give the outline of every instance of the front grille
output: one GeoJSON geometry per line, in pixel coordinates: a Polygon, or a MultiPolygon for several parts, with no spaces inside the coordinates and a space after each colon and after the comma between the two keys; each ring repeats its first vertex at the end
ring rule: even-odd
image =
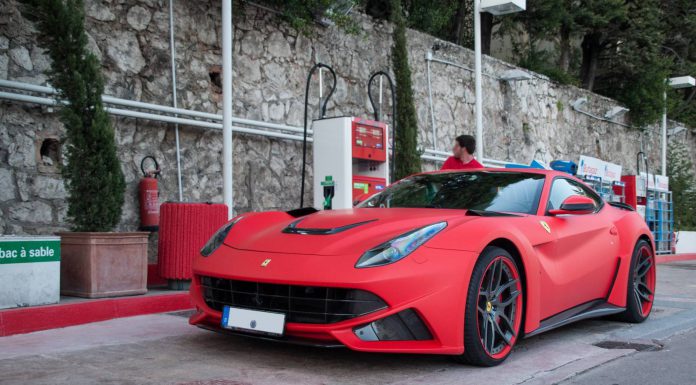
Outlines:
{"type": "Polygon", "coordinates": [[[249,309],[285,313],[287,322],[298,323],[324,324],[339,322],[367,314],[387,307],[386,303],[376,295],[363,290],[312,286],[273,284],[244,281],[201,276],[200,281],[205,302],[211,308],[218,311],[222,311],[224,305],[249,309]]]}

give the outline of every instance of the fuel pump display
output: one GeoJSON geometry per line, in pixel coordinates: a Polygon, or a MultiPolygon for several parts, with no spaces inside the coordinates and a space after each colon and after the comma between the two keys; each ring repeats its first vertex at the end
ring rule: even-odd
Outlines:
{"type": "MultiPolygon", "coordinates": [[[[353,158],[371,160],[383,162],[386,160],[384,133],[383,127],[379,127],[369,126],[364,123],[356,122],[354,120],[352,129],[353,147],[353,158]]],[[[372,123],[379,123],[377,122],[369,121],[372,123]]]]}

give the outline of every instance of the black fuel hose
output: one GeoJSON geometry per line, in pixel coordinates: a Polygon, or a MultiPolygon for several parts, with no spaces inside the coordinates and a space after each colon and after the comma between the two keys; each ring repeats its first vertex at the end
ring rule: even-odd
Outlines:
{"type": "Polygon", "coordinates": [[[392,125],[391,148],[392,152],[390,166],[390,179],[393,183],[394,174],[395,156],[396,151],[395,147],[396,125],[396,105],[394,84],[389,74],[384,71],[378,71],[372,74],[368,82],[368,96],[374,112],[375,121],[381,121],[381,110],[377,108],[373,99],[371,89],[372,83],[376,77],[381,75],[386,77],[388,81],[390,89],[392,102],[392,125]]]}
{"type": "Polygon", "coordinates": [[[322,104],[320,99],[320,119],[323,119],[325,115],[327,103],[335,91],[337,80],[335,72],[332,67],[322,63],[316,63],[310,70],[307,79],[305,92],[304,115],[303,151],[302,160],[301,190],[300,193],[300,202],[299,209],[304,206],[305,175],[306,171],[306,159],[307,137],[307,126],[308,104],[309,89],[313,73],[319,68],[327,68],[333,77],[333,84],[327,96],[322,104]]]}

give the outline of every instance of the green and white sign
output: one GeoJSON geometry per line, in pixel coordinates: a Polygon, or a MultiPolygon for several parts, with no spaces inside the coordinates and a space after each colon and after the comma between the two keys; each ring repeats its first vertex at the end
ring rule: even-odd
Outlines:
{"type": "Polygon", "coordinates": [[[28,263],[60,261],[60,241],[58,237],[42,238],[16,237],[0,237],[0,264],[28,263]]]}
{"type": "Polygon", "coordinates": [[[60,238],[53,236],[0,236],[0,309],[58,303],[59,298],[60,286],[60,238]]]}

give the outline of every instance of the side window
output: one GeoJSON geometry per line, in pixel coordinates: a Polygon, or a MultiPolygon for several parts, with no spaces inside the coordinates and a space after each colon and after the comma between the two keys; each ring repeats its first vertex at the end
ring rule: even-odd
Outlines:
{"type": "Polygon", "coordinates": [[[556,209],[560,208],[561,205],[564,200],[573,195],[587,196],[595,201],[595,209],[601,205],[601,199],[587,188],[575,181],[563,178],[554,179],[551,190],[548,203],[547,210],[556,209]]]}

